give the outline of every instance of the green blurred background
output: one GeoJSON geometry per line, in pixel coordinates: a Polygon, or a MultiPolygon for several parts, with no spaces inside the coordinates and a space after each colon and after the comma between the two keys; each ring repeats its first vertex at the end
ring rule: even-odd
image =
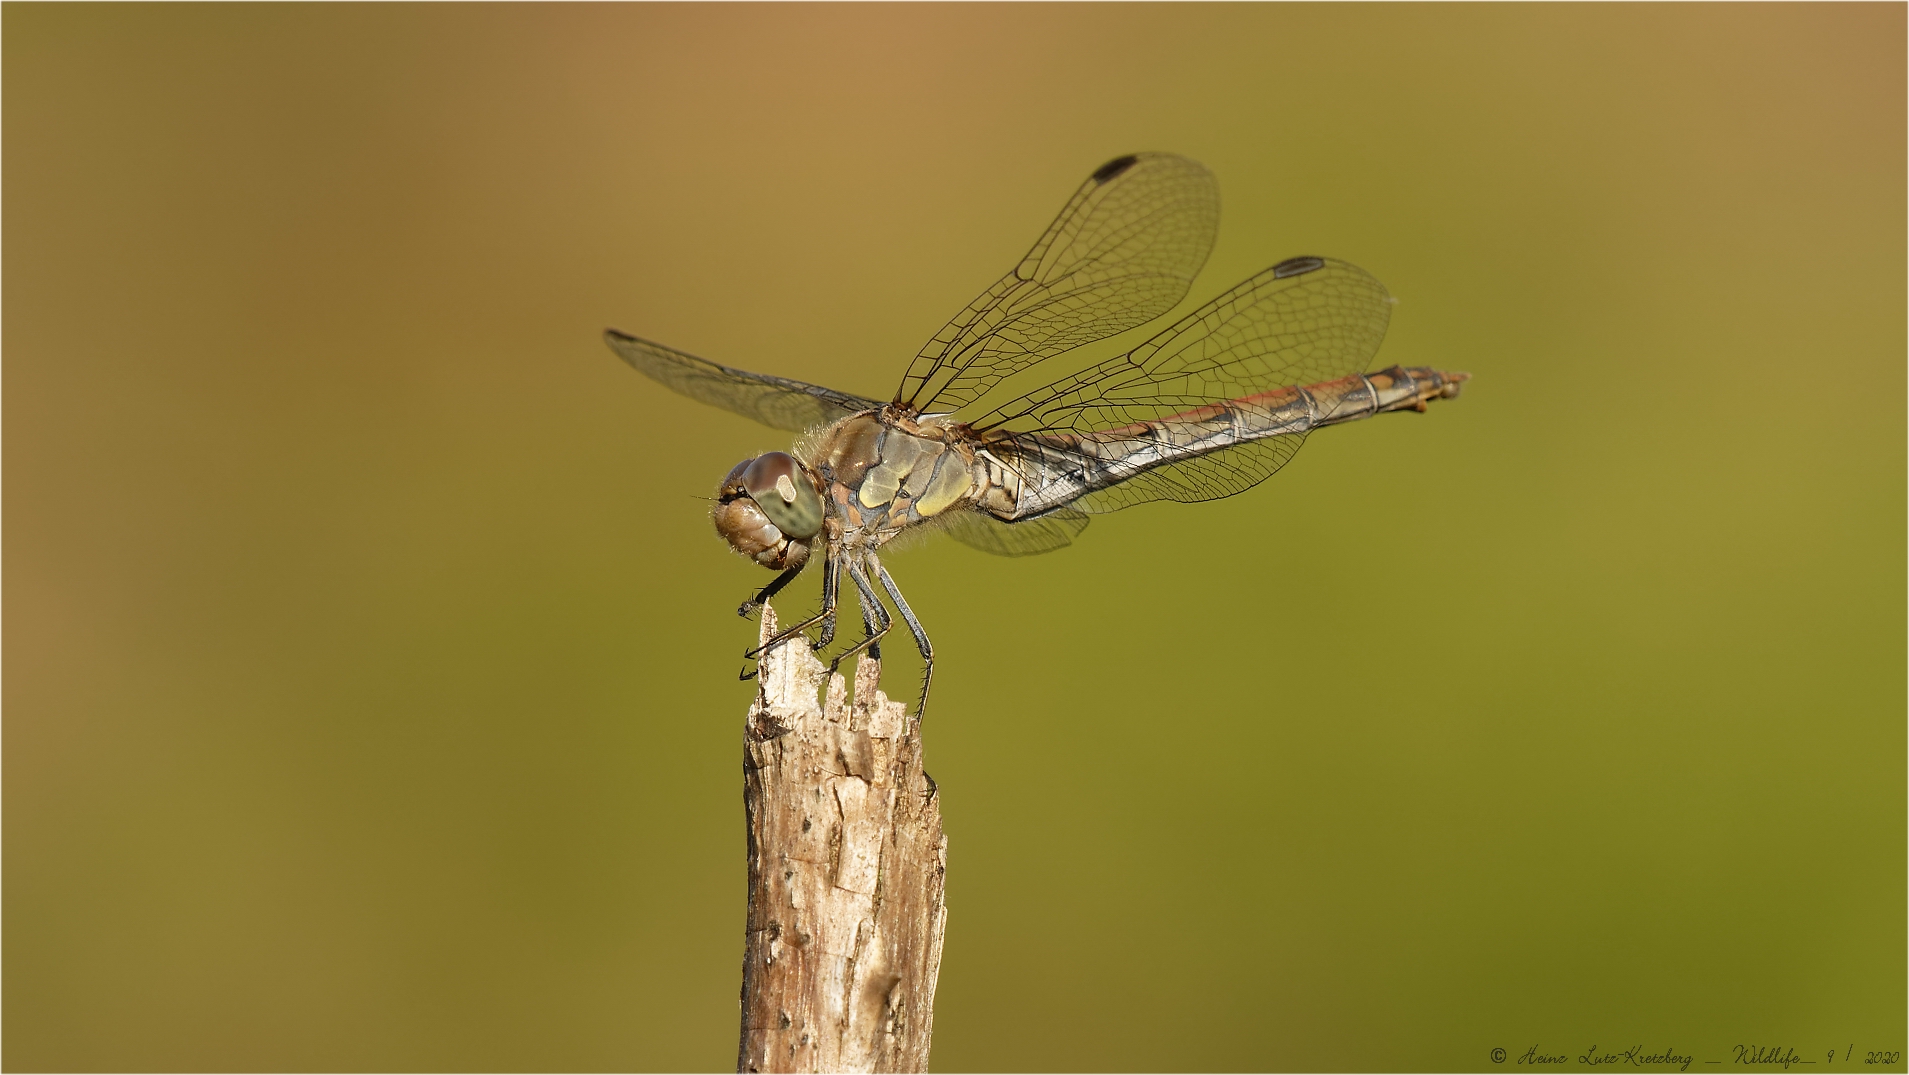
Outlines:
{"type": "MultiPolygon", "coordinates": [[[[1285,256],[1326,253],[1368,268],[1402,298],[1381,361],[1471,370],[1462,401],[1321,434],[1274,483],[1220,504],[1150,507],[1100,519],[1073,550],[1007,562],[940,540],[890,560],[942,655],[926,745],[950,837],[948,938],[935,1027],[939,1069],[1493,1069],[1488,1052],[1668,1049],[1735,1067],[1733,1045],[1782,1046],[1841,1068],[1905,1043],[1905,8],[1872,6],[13,6],[4,8],[5,1064],[10,1069],[718,1069],[734,1063],[744,889],[739,598],[769,577],[725,552],[700,501],[733,462],[790,438],[673,396],[624,367],[598,339],[610,324],[723,361],[883,396],[922,340],[1018,257],[1089,169],[1136,148],[1187,153],[1220,177],[1223,229],[1194,303],[1285,256]]],[[[888,687],[905,695],[918,666],[897,654],[888,687]]]]}

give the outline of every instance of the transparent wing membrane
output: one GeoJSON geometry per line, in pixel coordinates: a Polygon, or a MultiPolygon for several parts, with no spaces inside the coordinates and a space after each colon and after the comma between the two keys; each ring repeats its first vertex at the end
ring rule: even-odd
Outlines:
{"type": "Polygon", "coordinates": [[[1011,522],[972,511],[951,512],[943,526],[944,530],[957,541],[987,553],[1010,557],[1035,555],[1066,547],[1084,530],[1090,520],[1088,514],[1071,508],[1063,508],[1033,519],[1011,522]]]}
{"type": "Polygon", "coordinates": [[[997,429],[1010,434],[996,452],[1045,463],[1027,470],[1047,474],[1067,470],[1054,462],[1072,455],[1082,460],[1078,472],[1097,474],[1077,505],[1087,511],[1108,511],[1152,500],[1199,501],[1231,495],[1259,483],[1286,463],[1304,442],[1304,434],[1270,435],[1271,427],[1225,413],[1234,403],[1292,388],[1325,382],[1364,371],[1383,341],[1392,303],[1382,284],[1358,267],[1325,258],[1294,258],[1258,274],[1184,318],[1137,349],[999,406],[971,423],[977,432],[997,429]],[[1173,436],[1175,429],[1232,420],[1232,436],[1173,436]],[[1122,446],[1150,449],[1122,463],[1122,446]],[[1083,455],[1082,440],[1092,441],[1093,452],[1083,455]]]}
{"type": "Polygon", "coordinates": [[[1288,261],[1252,277],[1171,326],[1140,347],[999,406],[971,423],[978,432],[1002,426],[1034,432],[1058,431],[1084,433],[1168,417],[1200,407],[1293,386],[1317,383],[1363,371],[1379,348],[1389,320],[1391,301],[1382,284],[1354,265],[1326,259],[1292,259],[1296,262],[1320,262],[1319,268],[1296,275],[1279,275],[1288,261]]]}
{"type": "Polygon", "coordinates": [[[925,413],[949,412],[976,400],[1005,378],[1044,359],[1136,327],[1167,312],[1183,298],[1213,246],[1218,220],[1217,183],[1199,163],[1170,154],[1146,153],[1111,160],[1086,180],[1022,261],[954,318],[924,346],[904,377],[895,401],[925,413]]]}
{"type": "Polygon", "coordinates": [[[606,343],[634,368],[680,394],[725,409],[779,429],[798,431],[836,421],[855,412],[881,408],[882,403],[795,380],[727,367],[614,330],[605,331],[606,343]]]}

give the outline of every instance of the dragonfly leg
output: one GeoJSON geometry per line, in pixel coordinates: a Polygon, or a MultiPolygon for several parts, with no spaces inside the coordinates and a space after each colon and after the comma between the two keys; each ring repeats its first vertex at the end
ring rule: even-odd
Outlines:
{"type": "Polygon", "coordinates": [[[738,616],[747,618],[760,609],[765,603],[779,592],[801,572],[802,568],[798,567],[784,571],[738,608],[738,616]]]}
{"type": "Polygon", "coordinates": [[[839,655],[831,662],[829,670],[833,674],[843,661],[878,644],[880,640],[891,628],[892,621],[877,595],[862,566],[851,557],[847,564],[847,569],[863,600],[865,613],[872,611],[879,620],[879,627],[871,631],[869,635],[839,655]]]}
{"type": "Polygon", "coordinates": [[[823,585],[824,589],[821,628],[818,638],[812,645],[812,650],[822,650],[832,642],[835,635],[837,598],[839,583],[841,555],[837,550],[825,550],[825,561],[823,585]]]}
{"type": "MultiPolygon", "coordinates": [[[[858,591],[863,617],[865,634],[873,635],[877,631],[880,621],[877,614],[872,607],[868,597],[858,591]]],[[[870,646],[868,651],[870,656],[876,660],[881,660],[881,652],[879,643],[870,646]]]]}
{"type": "Polygon", "coordinates": [[[868,555],[868,561],[913,635],[924,662],[922,686],[916,716],[918,722],[923,715],[932,679],[933,665],[933,652],[931,643],[919,621],[905,600],[893,579],[872,551],[868,555]]]}
{"type": "MultiPolygon", "coordinates": [[[[823,580],[823,610],[808,619],[780,631],[768,641],[746,651],[744,657],[749,660],[758,659],[761,654],[818,624],[823,625],[823,635],[825,639],[832,637],[839,576],[836,555],[830,555],[825,565],[823,580]]],[[[814,648],[818,648],[827,642],[814,643],[814,648]]]]}

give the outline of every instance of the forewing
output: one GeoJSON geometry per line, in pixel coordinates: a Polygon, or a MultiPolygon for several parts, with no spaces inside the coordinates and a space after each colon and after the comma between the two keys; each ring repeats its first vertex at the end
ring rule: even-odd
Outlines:
{"type": "Polygon", "coordinates": [[[799,431],[835,421],[855,412],[881,408],[881,403],[792,379],[727,367],[611,329],[605,331],[605,342],[634,368],[684,396],[740,414],[779,429],[799,431]]]}
{"type": "Polygon", "coordinates": [[[1072,508],[1062,508],[1035,518],[1011,522],[972,511],[949,512],[943,527],[955,540],[987,553],[1010,557],[1035,555],[1056,550],[1070,544],[1090,522],[1087,514],[1072,508]]]}
{"type": "MultiPolygon", "coordinates": [[[[996,408],[972,424],[978,432],[1002,427],[1015,433],[999,450],[1029,458],[1063,458],[1079,437],[1092,437],[1116,457],[1123,435],[1135,444],[1158,445],[1149,423],[1169,422],[1204,408],[1289,387],[1321,383],[1364,371],[1384,338],[1392,303],[1382,284],[1354,265],[1323,258],[1294,258],[1256,275],[1170,327],[1141,347],[996,408]]],[[[1264,480],[1290,460],[1304,441],[1304,433],[1245,439],[1222,449],[1193,452],[1163,463],[1154,455],[1143,464],[1107,466],[1099,483],[1073,503],[1084,511],[1108,511],[1154,500],[1199,501],[1236,494],[1264,480]]]]}
{"type": "Polygon", "coordinates": [[[947,413],[976,400],[1004,378],[1046,358],[1139,326],[1167,312],[1183,298],[1213,246],[1218,220],[1218,190],[1213,176],[1199,163],[1172,154],[1144,153],[1109,161],[1086,180],[1022,261],[967,307],[925,345],[905,375],[895,400],[924,413],[947,413]]]}

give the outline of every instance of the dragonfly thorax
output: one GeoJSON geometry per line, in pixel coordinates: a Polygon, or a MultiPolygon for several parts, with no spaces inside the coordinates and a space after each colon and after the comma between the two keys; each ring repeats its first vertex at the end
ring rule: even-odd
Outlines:
{"type": "Polygon", "coordinates": [[[791,455],[775,451],[737,464],[723,480],[711,518],[718,532],[739,554],[775,571],[801,567],[809,557],[811,541],[820,532],[824,514],[823,501],[812,473],[791,455]]]}
{"type": "Polygon", "coordinates": [[[910,528],[952,511],[965,509],[977,494],[972,454],[957,443],[963,428],[936,421],[916,422],[892,408],[879,413],[871,412],[850,416],[825,430],[808,445],[808,457],[827,481],[823,489],[832,514],[839,519],[843,541],[850,546],[876,548],[910,528]]]}

